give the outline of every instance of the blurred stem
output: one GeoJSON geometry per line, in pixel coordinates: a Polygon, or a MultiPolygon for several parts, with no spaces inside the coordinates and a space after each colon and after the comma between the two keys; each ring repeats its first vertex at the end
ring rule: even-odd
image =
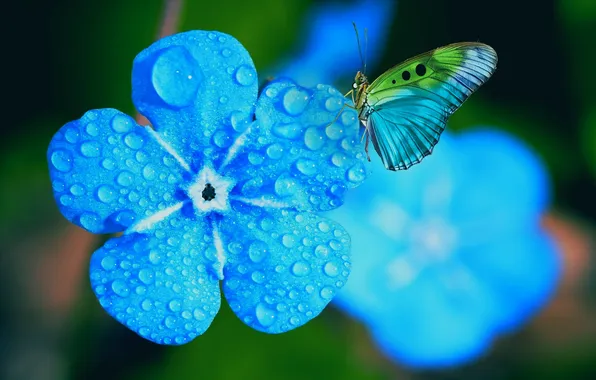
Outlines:
{"type": "MultiPolygon", "coordinates": [[[[178,27],[181,22],[181,16],[184,0],[164,0],[162,15],[158,32],[155,40],[157,40],[173,34],[178,30],[178,27]]],[[[139,125],[150,125],[149,119],[137,112],[135,119],[139,125]]]]}

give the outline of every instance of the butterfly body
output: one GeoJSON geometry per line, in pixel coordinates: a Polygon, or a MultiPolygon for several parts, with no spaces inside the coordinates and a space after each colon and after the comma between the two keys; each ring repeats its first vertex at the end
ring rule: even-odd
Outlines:
{"type": "Polygon", "coordinates": [[[369,138],[388,170],[398,170],[407,169],[431,153],[447,123],[449,116],[455,112],[472,93],[490,78],[496,69],[497,55],[490,46],[479,43],[458,43],[439,48],[412,58],[392,68],[370,83],[362,71],[357,73],[352,87],[353,102],[359,117],[365,128],[366,140],[365,149],[368,155],[369,138]]]}

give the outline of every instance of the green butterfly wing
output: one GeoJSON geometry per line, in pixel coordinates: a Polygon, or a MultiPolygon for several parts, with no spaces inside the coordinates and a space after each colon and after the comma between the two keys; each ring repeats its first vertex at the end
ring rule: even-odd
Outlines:
{"type": "Polygon", "coordinates": [[[431,153],[446,125],[447,120],[464,102],[469,96],[491,77],[496,68],[497,60],[496,52],[489,46],[481,43],[458,43],[438,48],[410,59],[388,70],[368,86],[365,106],[366,126],[374,146],[387,169],[392,170],[406,169],[415,164],[431,153]]]}

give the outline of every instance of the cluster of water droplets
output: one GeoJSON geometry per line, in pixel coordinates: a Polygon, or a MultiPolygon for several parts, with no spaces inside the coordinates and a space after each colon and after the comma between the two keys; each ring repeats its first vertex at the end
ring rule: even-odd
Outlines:
{"type": "Polygon", "coordinates": [[[111,232],[123,230],[134,222],[174,203],[174,190],[181,179],[180,166],[173,157],[159,146],[143,127],[138,126],[132,118],[113,109],[102,109],[87,112],[81,119],[67,124],[54,136],[48,152],[48,158],[55,197],[62,211],[67,217],[87,230],[94,232],[111,232]]]}
{"type": "Polygon", "coordinates": [[[150,234],[140,237],[126,236],[108,241],[104,246],[94,254],[91,263],[91,283],[101,305],[112,315],[122,323],[143,336],[156,342],[168,344],[180,344],[188,342],[205,331],[219,310],[220,296],[217,280],[210,268],[215,254],[212,241],[199,228],[186,225],[178,225],[168,231],[156,230],[150,234]]]}
{"type": "Polygon", "coordinates": [[[282,210],[274,213],[263,213],[255,220],[250,216],[246,218],[248,231],[237,232],[224,230],[231,240],[227,246],[229,254],[225,274],[224,291],[234,312],[247,324],[259,330],[275,333],[287,331],[305,323],[320,313],[337,292],[346,283],[350,271],[349,250],[349,237],[343,228],[331,221],[309,213],[282,210]],[[248,243],[241,236],[247,232],[256,238],[248,243]],[[245,260],[247,251],[249,260],[245,260]]]}

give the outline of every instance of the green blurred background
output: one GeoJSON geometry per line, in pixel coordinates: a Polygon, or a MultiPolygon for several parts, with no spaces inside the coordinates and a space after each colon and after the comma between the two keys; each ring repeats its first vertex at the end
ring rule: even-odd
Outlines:
{"type": "MultiPolygon", "coordinates": [[[[130,75],[133,57],[156,39],[163,5],[161,0],[131,1],[26,0],[4,4],[2,69],[5,92],[0,159],[0,295],[0,378],[15,379],[312,379],[596,379],[596,309],[594,305],[593,224],[596,219],[596,0],[503,0],[496,2],[399,0],[379,65],[370,69],[372,78],[396,63],[421,52],[456,41],[480,41],[492,45],[499,54],[499,66],[494,78],[453,116],[448,129],[459,130],[476,125],[493,125],[516,134],[539,152],[552,174],[553,210],[544,221],[561,246],[566,268],[559,292],[547,309],[522,331],[502,339],[477,363],[447,371],[409,371],[383,358],[368,339],[365,329],[330,307],[308,325],[283,335],[268,335],[251,330],[236,319],[225,302],[208,333],[183,347],[163,347],[144,341],[109,317],[98,304],[88,284],[87,270],[90,253],[104,241],[68,224],[61,216],[52,198],[45,157],[50,138],[65,122],[79,118],[87,109],[110,107],[132,114],[130,75]]],[[[185,1],[179,30],[218,30],[235,36],[250,52],[258,70],[262,72],[298,51],[308,26],[305,18],[313,2],[304,0],[239,0],[185,1]]],[[[337,84],[342,91],[350,87],[350,80],[337,84]]],[[[337,43],[355,44],[353,40],[337,43]]]]}

